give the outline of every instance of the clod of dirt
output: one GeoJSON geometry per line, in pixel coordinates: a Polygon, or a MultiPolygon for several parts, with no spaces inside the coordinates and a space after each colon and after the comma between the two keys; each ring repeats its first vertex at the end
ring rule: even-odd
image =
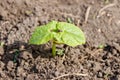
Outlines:
{"type": "Polygon", "coordinates": [[[7,65],[7,69],[10,71],[14,68],[14,64],[13,61],[9,61],[7,65]]]}
{"type": "Polygon", "coordinates": [[[0,46],[0,55],[3,55],[4,54],[4,50],[2,46],[0,46]]]}
{"type": "Polygon", "coordinates": [[[22,67],[18,67],[17,70],[17,76],[25,77],[26,75],[25,71],[22,67]]]}
{"type": "Polygon", "coordinates": [[[7,11],[1,8],[0,7],[0,11],[3,13],[0,13],[0,20],[2,20],[6,18],[7,16],[7,11]]]}
{"type": "Polygon", "coordinates": [[[102,71],[98,71],[97,77],[99,78],[103,78],[103,76],[104,76],[102,71]]]}
{"type": "Polygon", "coordinates": [[[112,74],[110,67],[108,67],[105,71],[106,74],[112,74]]]}
{"type": "Polygon", "coordinates": [[[120,45],[114,42],[113,45],[118,51],[119,53],[120,51],[120,45]]]}
{"type": "Polygon", "coordinates": [[[0,68],[3,69],[5,65],[4,63],[0,61],[0,68]]]}
{"type": "Polygon", "coordinates": [[[29,69],[29,65],[30,67],[29,63],[25,62],[24,65],[24,69],[27,69],[25,70],[29,69]]]}
{"type": "Polygon", "coordinates": [[[0,78],[5,78],[6,76],[4,71],[2,71],[1,67],[0,70],[0,78]]]}
{"type": "Polygon", "coordinates": [[[37,76],[34,74],[29,74],[26,79],[27,80],[31,80],[36,79],[34,80],[39,80],[38,76],[37,76]]]}
{"type": "Polygon", "coordinates": [[[96,71],[102,70],[101,69],[100,63],[96,62],[95,63],[95,67],[93,68],[95,72],[96,71]]]}
{"type": "Polygon", "coordinates": [[[31,53],[30,53],[26,51],[25,51],[21,53],[20,56],[22,58],[26,60],[31,59],[33,58],[31,53]]]}

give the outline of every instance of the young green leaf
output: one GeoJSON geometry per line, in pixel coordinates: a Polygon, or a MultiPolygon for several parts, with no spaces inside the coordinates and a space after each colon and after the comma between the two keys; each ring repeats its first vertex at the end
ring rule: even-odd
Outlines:
{"type": "Polygon", "coordinates": [[[59,34],[54,35],[54,37],[58,42],[71,46],[76,46],[82,44],[86,43],[85,42],[85,37],[83,33],[80,29],[81,28],[79,28],[72,24],[63,22],[58,22],[56,27],[58,28],[56,29],[63,31],[58,33],[59,34]]]}
{"type": "Polygon", "coordinates": [[[76,46],[82,44],[86,43],[85,42],[85,37],[83,33],[79,28],[72,24],[63,22],[62,22],[53,21],[49,23],[46,25],[42,25],[44,26],[37,27],[32,36],[30,40],[30,43],[33,44],[39,44],[37,45],[42,44],[44,44],[48,42],[49,40],[56,39],[54,40],[58,43],[61,43],[66,44],[70,46],[76,46]]]}
{"type": "Polygon", "coordinates": [[[56,28],[56,23],[58,22],[55,21],[53,21],[51,22],[46,25],[41,26],[36,28],[33,34],[32,33],[32,37],[30,39],[30,44],[37,44],[35,45],[43,44],[47,43],[49,40],[53,39],[53,35],[54,36],[51,32],[51,30],[56,28]]]}
{"type": "Polygon", "coordinates": [[[81,30],[81,29],[74,25],[69,23],[63,22],[52,21],[50,22],[46,25],[41,26],[36,28],[30,39],[30,44],[34,44],[38,45],[40,44],[44,44],[51,40],[52,40],[52,53],[54,57],[56,55],[55,51],[56,53],[56,44],[65,44],[70,46],[74,46],[72,47],[82,44],[86,43],[85,42],[85,37],[82,31],[81,30]]]}

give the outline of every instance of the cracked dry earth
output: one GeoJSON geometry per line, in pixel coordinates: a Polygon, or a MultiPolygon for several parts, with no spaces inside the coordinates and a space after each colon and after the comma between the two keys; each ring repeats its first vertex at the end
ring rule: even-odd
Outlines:
{"type": "Polygon", "coordinates": [[[0,80],[120,80],[120,0],[0,0],[0,42],[5,42],[4,46],[0,46],[0,80]],[[50,43],[38,46],[34,45],[29,45],[28,41],[32,33],[36,27],[47,23],[52,20],[62,21],[66,21],[69,17],[73,23],[82,29],[85,34],[86,38],[86,44],[75,47],[64,46],[60,48],[65,48],[65,54],[62,56],[51,57],[51,45],[50,43]],[[102,48],[98,47],[102,44],[102,48]]]}

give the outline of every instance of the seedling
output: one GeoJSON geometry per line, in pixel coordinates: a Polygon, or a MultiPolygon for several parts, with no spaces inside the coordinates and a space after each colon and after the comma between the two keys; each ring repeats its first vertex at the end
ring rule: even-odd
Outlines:
{"type": "Polygon", "coordinates": [[[36,28],[30,39],[29,43],[32,44],[38,45],[47,43],[47,42],[51,40],[52,44],[52,56],[55,56],[56,54],[56,44],[64,44],[75,47],[76,46],[82,44],[86,43],[85,42],[85,37],[83,33],[80,29],[81,28],[79,28],[72,24],[64,22],[50,21],[52,22],[47,23],[49,24],[43,25],[41,26],[36,28]]]}

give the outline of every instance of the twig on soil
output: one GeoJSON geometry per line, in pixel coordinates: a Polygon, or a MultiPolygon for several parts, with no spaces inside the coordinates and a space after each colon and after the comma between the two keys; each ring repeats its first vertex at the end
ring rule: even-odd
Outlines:
{"type": "Polygon", "coordinates": [[[100,9],[98,14],[97,18],[99,18],[102,12],[106,9],[110,7],[112,7],[116,5],[116,3],[113,3],[109,4],[100,9]]]}
{"type": "Polygon", "coordinates": [[[80,23],[80,20],[78,18],[77,25],[78,27],[80,23]]]}
{"type": "Polygon", "coordinates": [[[87,23],[90,12],[91,6],[89,6],[86,11],[85,18],[84,24],[85,23],[86,24],[87,23]]]}
{"type": "Polygon", "coordinates": [[[61,78],[64,77],[73,75],[78,76],[88,76],[88,74],[84,74],[76,73],[70,73],[72,74],[69,73],[67,74],[66,74],[56,77],[50,80],[56,80],[61,78]]]}
{"type": "Polygon", "coordinates": [[[113,19],[115,18],[113,17],[111,17],[108,21],[109,26],[111,24],[113,19]]]}
{"type": "Polygon", "coordinates": [[[103,49],[98,49],[96,50],[91,52],[91,56],[93,56],[99,54],[100,51],[103,51],[103,49]]]}
{"type": "Polygon", "coordinates": [[[1,24],[2,26],[10,22],[8,21],[6,21],[1,24]]]}

